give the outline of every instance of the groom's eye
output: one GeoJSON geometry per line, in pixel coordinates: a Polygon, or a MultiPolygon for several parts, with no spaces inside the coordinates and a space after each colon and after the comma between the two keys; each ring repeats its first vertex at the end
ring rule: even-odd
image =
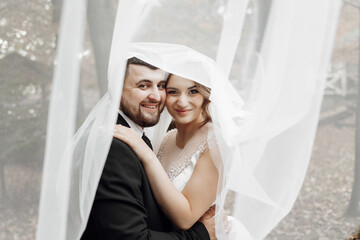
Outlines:
{"type": "Polygon", "coordinates": [[[146,84],[141,84],[137,86],[139,87],[137,88],[143,89],[147,89],[149,86],[146,84]]]}
{"type": "Polygon", "coordinates": [[[162,83],[158,85],[158,89],[163,90],[165,89],[165,83],[162,83]]]}

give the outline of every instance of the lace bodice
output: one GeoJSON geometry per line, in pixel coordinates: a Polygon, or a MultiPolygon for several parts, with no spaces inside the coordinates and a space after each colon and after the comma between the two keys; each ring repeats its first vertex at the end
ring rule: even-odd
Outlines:
{"type": "Polygon", "coordinates": [[[163,166],[169,177],[175,186],[181,191],[183,190],[191,176],[198,160],[201,156],[215,146],[216,146],[216,140],[213,133],[212,123],[207,123],[199,129],[191,139],[187,143],[184,148],[181,148],[176,145],[176,139],[177,131],[178,130],[174,129],[168,132],[164,138],[158,152],[158,158],[163,166]]]}

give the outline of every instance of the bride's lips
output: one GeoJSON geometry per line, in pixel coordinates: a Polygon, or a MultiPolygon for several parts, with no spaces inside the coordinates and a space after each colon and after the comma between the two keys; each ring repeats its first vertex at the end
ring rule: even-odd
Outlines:
{"type": "Polygon", "coordinates": [[[158,105],[160,104],[155,103],[157,104],[153,103],[143,103],[142,102],[141,107],[147,110],[148,111],[155,111],[158,109],[158,105]]]}
{"type": "Polygon", "coordinates": [[[175,109],[175,111],[179,114],[185,114],[191,111],[193,109],[175,109]]]}

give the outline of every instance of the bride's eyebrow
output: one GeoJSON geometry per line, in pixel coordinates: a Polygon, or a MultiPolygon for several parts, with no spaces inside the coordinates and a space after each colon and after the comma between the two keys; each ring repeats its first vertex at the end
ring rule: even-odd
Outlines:
{"type": "Polygon", "coordinates": [[[178,88],[172,87],[166,87],[166,89],[178,90],[178,88]]]}
{"type": "MultiPolygon", "coordinates": [[[[178,90],[178,88],[172,87],[167,87],[166,89],[178,90]]],[[[190,90],[191,89],[196,88],[195,84],[194,86],[189,87],[186,89],[190,90]]]]}

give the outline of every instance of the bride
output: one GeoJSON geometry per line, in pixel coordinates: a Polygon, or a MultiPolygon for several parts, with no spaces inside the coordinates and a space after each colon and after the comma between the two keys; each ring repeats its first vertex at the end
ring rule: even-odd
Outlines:
{"type": "MultiPolygon", "coordinates": [[[[149,180],[152,189],[156,199],[164,212],[178,228],[185,230],[189,229],[215,202],[218,188],[219,176],[218,172],[220,155],[213,127],[211,114],[209,110],[211,89],[210,84],[203,79],[190,79],[170,73],[166,85],[166,98],[165,105],[175,124],[176,128],[168,131],[162,141],[157,156],[133,129],[117,124],[114,131],[114,136],[128,144],[141,160],[149,180]]],[[[237,239],[236,234],[242,229],[242,225],[229,216],[225,224],[225,230],[228,239],[237,239]]],[[[198,56],[206,57],[197,52],[198,56]]],[[[200,67],[197,71],[202,71],[200,67]]]]}

